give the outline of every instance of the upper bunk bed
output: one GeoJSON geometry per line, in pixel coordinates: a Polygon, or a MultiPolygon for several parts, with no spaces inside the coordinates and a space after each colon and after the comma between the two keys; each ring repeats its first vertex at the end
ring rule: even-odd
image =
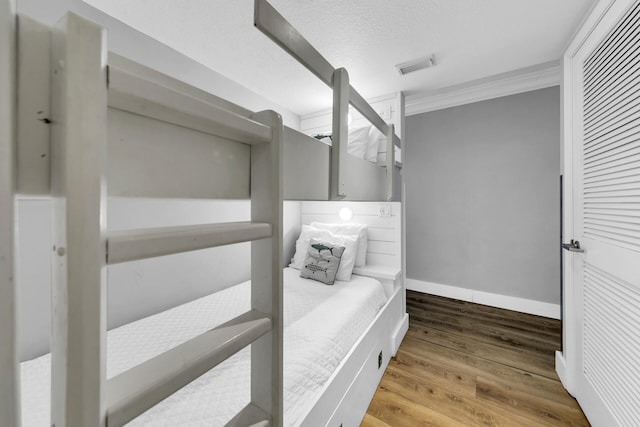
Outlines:
{"type": "MultiPolygon", "coordinates": [[[[53,305],[51,413],[55,424],[73,427],[123,425],[227,358],[251,344],[251,401],[228,425],[283,425],[283,200],[319,200],[392,201],[397,167],[393,153],[400,140],[351,86],[345,69],[332,70],[334,105],[333,140],[330,145],[282,125],[282,117],[275,111],[254,112],[119,55],[109,52],[105,28],[70,12],[52,28],[24,19],[16,31],[20,55],[15,60],[18,77],[17,144],[7,146],[17,153],[16,160],[5,165],[17,178],[1,210],[12,220],[16,195],[50,195],[53,208],[53,305]],[[111,379],[106,378],[106,271],[110,265],[232,244],[251,241],[251,300],[247,312],[111,379]],[[250,199],[252,221],[113,231],[107,228],[107,202],[110,197],[209,199],[250,199]],[[348,103],[359,109],[387,138],[388,155],[383,166],[348,155],[346,141],[348,103]],[[36,131],[30,124],[35,120],[48,125],[45,132],[36,131]]],[[[16,418],[18,387],[14,378],[1,384],[0,393],[7,401],[0,409],[16,418]]],[[[0,331],[0,341],[15,355],[17,346],[15,315],[0,331]]],[[[265,1],[256,0],[256,24],[259,28],[262,15],[283,19],[265,1]]],[[[403,294],[396,286],[392,304],[395,314],[403,314],[403,294]]],[[[390,314],[376,316],[380,331],[391,336],[390,314]]],[[[351,354],[349,375],[358,376],[362,370],[351,354]]],[[[13,254],[13,236],[2,243],[2,251],[13,254]]],[[[379,360],[369,346],[361,357],[379,360]]],[[[8,287],[15,291],[15,280],[3,275],[8,287]]],[[[5,313],[15,313],[15,299],[4,300],[13,304],[5,313]]],[[[399,272],[385,278],[397,283],[399,272]]],[[[385,351],[386,362],[394,349],[385,351]]],[[[9,370],[1,367],[3,378],[9,370]]]]}
{"type": "MultiPolygon", "coordinates": [[[[250,127],[252,111],[114,53],[109,53],[107,61],[110,72],[109,105],[108,196],[121,197],[191,198],[214,199],[249,199],[248,175],[242,172],[249,163],[248,149],[221,142],[228,137],[222,131],[211,131],[223,120],[228,128],[234,123],[216,113],[217,109],[227,111],[250,127]],[[188,158],[199,158],[204,160],[191,166],[183,174],[180,183],[161,171],[176,168],[176,162],[188,158]],[[153,137],[139,138],[135,128],[148,124],[156,131],[153,137]],[[131,89],[135,85],[137,101],[120,99],[119,93],[131,89]],[[189,98],[185,106],[173,104],[174,99],[189,98]],[[212,157],[211,144],[220,150],[218,157],[212,157]],[[194,130],[201,134],[197,142],[190,140],[194,130]],[[228,179],[218,180],[221,171],[228,172],[228,179]],[[176,139],[186,141],[179,145],[168,142],[176,139]],[[214,161],[216,168],[209,167],[205,159],[214,161]],[[152,100],[144,98],[150,96],[160,97],[152,100]],[[162,145],[162,150],[150,149],[162,145]],[[161,90],[162,94],[150,95],[161,90]]],[[[339,200],[362,201],[400,200],[401,163],[397,160],[401,142],[393,130],[350,84],[346,70],[334,68],[280,15],[265,1],[256,1],[255,25],[308,68],[334,91],[332,138],[321,141],[290,127],[283,126],[283,200],[339,200]],[[348,107],[350,103],[385,140],[384,155],[372,162],[348,154],[348,107]]],[[[45,52],[48,48],[47,28],[25,18],[19,42],[21,52],[19,67],[31,77],[19,82],[20,114],[18,124],[18,167],[17,192],[25,197],[49,195],[50,189],[50,138],[48,129],[32,125],[33,119],[44,123],[50,110],[49,83],[42,78],[49,68],[45,52]]]]}
{"type": "Polygon", "coordinates": [[[333,103],[330,163],[323,169],[330,171],[329,200],[373,200],[377,191],[366,187],[370,183],[379,189],[384,188],[385,194],[379,193],[375,200],[399,200],[400,194],[394,194],[394,181],[401,179],[395,168],[402,168],[399,155],[397,162],[395,153],[401,151],[401,141],[394,131],[394,126],[387,124],[350,83],[347,70],[343,68],[336,69],[276,10],[265,0],[256,0],[254,12],[255,26],[297,60],[333,90],[333,103]],[[387,139],[383,164],[384,174],[373,172],[357,160],[364,160],[349,154],[349,105],[351,105],[387,139]],[[363,186],[362,178],[369,179],[363,186]],[[380,181],[381,176],[385,181],[380,181]]]}

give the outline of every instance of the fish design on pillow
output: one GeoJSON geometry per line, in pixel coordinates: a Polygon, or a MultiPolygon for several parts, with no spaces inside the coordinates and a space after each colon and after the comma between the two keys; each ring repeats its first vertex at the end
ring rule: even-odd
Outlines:
{"type": "Polygon", "coordinates": [[[327,272],[328,268],[319,266],[320,265],[308,264],[304,266],[306,268],[313,272],[320,272],[325,274],[325,277],[328,277],[328,273],[327,272]]]}
{"type": "Polygon", "coordinates": [[[343,246],[337,246],[331,243],[318,241],[314,241],[309,246],[300,275],[301,277],[319,281],[329,285],[333,285],[336,277],[342,255],[345,249],[343,246]]]}
{"type": "Polygon", "coordinates": [[[332,256],[333,254],[333,247],[329,247],[323,244],[317,243],[316,244],[312,244],[311,247],[312,247],[320,252],[324,250],[329,250],[332,256]]]}

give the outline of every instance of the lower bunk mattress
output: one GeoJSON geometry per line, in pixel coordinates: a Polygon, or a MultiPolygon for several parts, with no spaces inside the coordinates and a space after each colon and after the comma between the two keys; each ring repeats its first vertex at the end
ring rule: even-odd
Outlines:
{"type": "MultiPolygon", "coordinates": [[[[354,275],[350,282],[337,281],[331,286],[299,277],[299,271],[287,267],[284,271],[284,421],[287,426],[299,425],[319,398],[326,383],[354,344],[367,329],[387,300],[382,284],[375,279],[354,275]]],[[[163,312],[117,328],[108,332],[107,378],[111,378],[137,365],[249,310],[250,306],[250,281],[235,286],[163,312]]],[[[127,424],[133,426],[222,426],[250,402],[250,347],[238,353],[127,424]]],[[[23,427],[50,427],[50,354],[21,363],[23,427]]]]}

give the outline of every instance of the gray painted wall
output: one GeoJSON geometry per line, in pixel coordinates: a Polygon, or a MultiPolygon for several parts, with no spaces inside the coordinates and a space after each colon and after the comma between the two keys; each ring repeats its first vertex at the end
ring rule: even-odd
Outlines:
{"type": "Polygon", "coordinates": [[[560,129],[560,94],[558,86],[534,91],[407,117],[404,167],[406,190],[407,242],[407,278],[556,304],[560,303],[559,220],[560,129]]]}

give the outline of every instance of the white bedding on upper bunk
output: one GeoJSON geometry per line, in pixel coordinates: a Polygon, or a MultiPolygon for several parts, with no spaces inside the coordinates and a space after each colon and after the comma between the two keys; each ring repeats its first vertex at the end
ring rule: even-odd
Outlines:
{"type": "MultiPolygon", "coordinates": [[[[285,425],[298,425],[318,399],[326,382],[387,300],[382,285],[375,279],[354,275],[350,282],[337,281],[331,286],[299,277],[299,271],[287,267],[284,271],[285,298],[284,303],[285,334],[284,339],[284,387],[285,425]]],[[[118,328],[108,332],[108,352],[107,377],[112,377],[250,309],[250,281],[118,328]]],[[[134,420],[128,425],[179,426],[222,426],[250,401],[250,348],[246,348],[134,420]]],[[[28,427],[49,426],[50,354],[21,364],[22,384],[23,426],[28,427]]]]}
{"type": "Polygon", "coordinates": [[[386,140],[386,136],[381,133],[378,129],[371,125],[355,128],[350,127],[348,131],[348,145],[347,152],[355,157],[376,163],[380,144],[384,144],[386,140]]]}

